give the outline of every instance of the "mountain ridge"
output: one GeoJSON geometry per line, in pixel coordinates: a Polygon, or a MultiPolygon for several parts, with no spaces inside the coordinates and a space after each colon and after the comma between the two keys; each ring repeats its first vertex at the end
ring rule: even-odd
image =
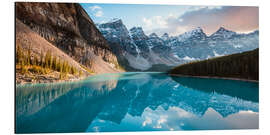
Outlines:
{"type": "Polygon", "coordinates": [[[176,36],[171,36],[167,33],[165,33],[161,36],[159,36],[155,33],[153,33],[146,35],[141,27],[132,27],[129,31],[126,27],[121,19],[114,19],[117,21],[111,21],[98,25],[98,28],[107,40],[111,46],[111,44],[116,45],[114,46],[122,45],[118,48],[121,50],[126,50],[122,53],[131,55],[122,55],[123,59],[127,59],[128,63],[132,67],[143,71],[149,69],[156,64],[161,65],[174,66],[182,64],[189,62],[193,60],[199,60],[206,59],[219,56],[246,51],[258,48],[258,40],[259,30],[246,34],[241,34],[228,30],[222,26],[215,32],[209,36],[206,35],[201,27],[199,27],[176,36]],[[125,30],[116,29],[109,26],[118,22],[122,22],[117,26],[125,28],[125,30]],[[130,44],[122,44],[121,40],[122,41],[126,40],[130,41],[130,44]],[[118,38],[121,33],[124,33],[125,37],[118,38]],[[144,63],[144,67],[140,67],[137,63],[144,63]],[[130,47],[133,52],[122,48],[130,47]],[[113,34],[114,38],[111,38],[113,34]],[[110,32],[107,30],[110,29],[110,32]]]}

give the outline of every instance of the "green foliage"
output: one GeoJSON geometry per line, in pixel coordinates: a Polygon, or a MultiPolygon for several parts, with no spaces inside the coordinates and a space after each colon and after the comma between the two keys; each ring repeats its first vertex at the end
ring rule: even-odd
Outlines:
{"type": "Polygon", "coordinates": [[[19,63],[17,64],[21,64],[23,60],[24,56],[23,52],[20,46],[21,45],[17,45],[16,52],[16,64],[19,63]]]}
{"type": "Polygon", "coordinates": [[[60,56],[56,65],[56,70],[60,72],[61,69],[62,71],[61,67],[62,68],[61,60],[60,56]]]}
{"type": "Polygon", "coordinates": [[[52,69],[57,70],[57,63],[58,65],[57,61],[57,58],[58,57],[54,56],[52,62],[52,69]]]}
{"type": "Polygon", "coordinates": [[[62,79],[68,75],[66,74],[71,74],[75,75],[78,74],[78,70],[74,67],[68,64],[68,61],[64,61],[62,62],[60,56],[57,61],[57,57],[52,55],[51,51],[47,51],[45,55],[45,58],[43,52],[41,52],[40,59],[39,59],[35,54],[31,60],[31,50],[30,46],[27,50],[27,54],[25,55],[23,54],[24,50],[18,45],[16,49],[16,64],[18,64],[21,68],[21,70],[20,70],[22,74],[28,73],[28,68],[32,67],[32,69],[31,71],[37,74],[46,74],[50,72],[52,70],[60,72],[60,79],[62,79]]]}
{"type": "Polygon", "coordinates": [[[83,73],[81,69],[79,72],[79,76],[81,77],[83,73]]]}
{"type": "Polygon", "coordinates": [[[44,67],[44,59],[43,61],[44,57],[43,51],[41,51],[40,58],[40,66],[43,67],[44,67]]]}
{"type": "Polygon", "coordinates": [[[29,46],[27,50],[26,63],[29,67],[31,64],[31,47],[29,46]]]}
{"type": "Polygon", "coordinates": [[[41,68],[39,66],[33,65],[33,72],[37,74],[40,74],[40,70],[41,68]]]}
{"type": "Polygon", "coordinates": [[[28,68],[26,66],[24,61],[22,61],[21,66],[21,73],[23,74],[28,73],[28,68]]]}
{"type": "Polygon", "coordinates": [[[74,67],[72,65],[71,70],[71,74],[75,75],[78,74],[78,70],[74,67]]]}
{"type": "Polygon", "coordinates": [[[51,51],[47,51],[46,55],[45,56],[45,68],[47,68],[51,69],[52,62],[52,58],[51,51]]]}
{"type": "Polygon", "coordinates": [[[222,77],[241,78],[254,80],[258,80],[259,76],[258,77],[259,63],[259,49],[255,49],[255,50],[231,55],[220,57],[215,58],[201,61],[198,61],[181,65],[175,68],[170,71],[171,74],[178,74],[196,76],[215,76],[222,77]]]}
{"type": "Polygon", "coordinates": [[[33,62],[33,66],[38,66],[39,65],[39,61],[36,55],[35,54],[33,62]]]}
{"type": "Polygon", "coordinates": [[[92,73],[94,72],[85,66],[83,65],[79,65],[87,71],[87,72],[91,74],[92,73]]]}

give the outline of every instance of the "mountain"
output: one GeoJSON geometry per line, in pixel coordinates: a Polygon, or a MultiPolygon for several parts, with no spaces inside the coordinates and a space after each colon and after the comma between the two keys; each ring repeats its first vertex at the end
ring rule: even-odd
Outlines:
{"type": "Polygon", "coordinates": [[[169,38],[169,34],[167,33],[165,33],[161,36],[162,40],[167,41],[169,38]]]}
{"type": "MultiPolygon", "coordinates": [[[[31,57],[39,56],[43,55],[44,52],[50,52],[55,56],[53,57],[57,58],[61,59],[61,61],[66,61],[68,62],[70,66],[75,68],[79,71],[82,71],[82,75],[84,76],[88,76],[89,74],[79,63],[66,54],[61,50],[53,45],[43,38],[40,35],[33,31],[19,20],[17,18],[16,21],[16,44],[17,48],[16,53],[18,50],[18,48],[24,48],[24,50],[27,50],[27,52],[24,52],[24,54],[28,54],[28,51],[29,46],[31,49],[31,57]]],[[[16,70],[16,83],[22,83],[31,81],[32,82],[36,81],[39,82],[51,82],[60,79],[56,77],[58,73],[54,73],[53,77],[50,75],[46,75],[44,79],[40,78],[34,81],[31,77],[32,75],[25,76],[16,70]]],[[[78,77],[72,76],[74,77],[68,78],[70,79],[74,79],[78,77]]],[[[17,63],[16,63],[16,65],[21,65],[17,63]]],[[[16,54],[17,57],[17,52],[16,54]]],[[[38,74],[37,72],[36,75],[38,74]]]]}
{"type": "Polygon", "coordinates": [[[231,31],[229,30],[224,29],[226,28],[220,27],[217,31],[210,36],[211,39],[214,40],[218,40],[227,39],[237,34],[236,33],[236,32],[231,31]]]}
{"type": "Polygon", "coordinates": [[[162,65],[161,69],[168,69],[168,67],[171,67],[186,63],[195,60],[201,60],[219,56],[221,56],[255,49],[259,47],[258,38],[259,32],[258,30],[251,33],[245,34],[239,34],[235,32],[228,30],[221,26],[216,32],[209,36],[206,35],[202,29],[203,28],[198,27],[190,31],[184,33],[177,36],[171,36],[170,37],[168,33],[164,33],[160,38],[156,33],[151,33],[150,35],[146,35],[141,27],[133,27],[129,31],[123,23],[121,19],[114,19],[106,23],[100,24],[99,23],[98,28],[107,40],[112,49],[116,50],[118,56],[121,55],[121,59],[125,59],[125,64],[132,68],[136,70],[148,71],[153,68],[156,71],[162,71],[156,68],[162,65]]]}
{"type": "MultiPolygon", "coordinates": [[[[73,59],[67,62],[75,61],[81,65],[89,69],[95,73],[104,73],[119,72],[120,70],[116,68],[119,67],[118,63],[117,58],[111,48],[108,44],[106,40],[96,27],[95,25],[84,9],[79,4],[75,3],[45,3],[23,2],[15,2],[16,22],[22,22],[24,26],[28,28],[34,33],[35,33],[52,45],[66,54],[73,59]]],[[[32,46],[32,40],[28,42],[22,42],[23,46],[32,46]]],[[[25,37],[17,37],[18,34],[16,30],[16,39],[23,41],[25,37]]],[[[39,45],[42,47],[46,46],[42,41],[39,45]]]]}
{"type": "Polygon", "coordinates": [[[204,40],[206,39],[206,35],[200,27],[199,27],[195,29],[184,33],[184,34],[178,36],[178,40],[181,41],[186,44],[192,42],[201,41],[199,40],[204,40]]]}
{"type": "Polygon", "coordinates": [[[172,39],[178,39],[173,41],[175,42],[170,43],[172,48],[174,48],[174,53],[182,59],[191,60],[201,60],[219,56],[227,55],[231,54],[238,53],[255,49],[259,47],[259,43],[258,39],[259,33],[257,32],[259,31],[246,34],[239,34],[221,27],[214,33],[208,37],[209,36],[206,36],[202,30],[198,30],[198,28],[189,32],[187,32],[181,35],[176,37],[172,37],[172,39]]]}
{"type": "Polygon", "coordinates": [[[177,58],[171,52],[171,48],[165,45],[163,40],[154,33],[149,36],[146,35],[141,27],[133,27],[129,31],[123,23],[121,19],[114,19],[106,23],[96,25],[100,31],[107,40],[109,44],[116,53],[120,64],[125,68],[130,71],[144,71],[151,68],[152,66],[157,64],[162,65],[170,66],[174,65],[179,62],[177,58]]]}

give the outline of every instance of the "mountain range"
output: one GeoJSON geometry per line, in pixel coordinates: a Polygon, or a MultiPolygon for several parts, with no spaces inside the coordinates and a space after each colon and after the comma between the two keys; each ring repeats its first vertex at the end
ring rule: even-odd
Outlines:
{"type": "Polygon", "coordinates": [[[148,70],[160,70],[155,67],[163,67],[162,70],[168,70],[172,67],[192,61],[197,60],[201,60],[208,59],[214,57],[238,53],[246,51],[255,49],[259,47],[259,40],[258,42],[259,31],[258,30],[245,34],[235,32],[221,27],[215,32],[209,36],[206,35],[202,29],[203,28],[198,27],[192,30],[176,36],[171,36],[167,33],[165,33],[159,37],[156,33],[152,33],[148,35],[146,35],[141,27],[134,27],[128,30],[124,24],[121,19],[112,19],[111,21],[104,23],[100,24],[96,24],[98,28],[102,34],[106,39],[118,58],[120,64],[124,65],[130,69],[143,71],[148,70]]]}
{"type": "Polygon", "coordinates": [[[259,30],[245,34],[240,34],[226,29],[222,27],[208,37],[200,27],[176,36],[170,36],[167,32],[160,36],[155,33],[147,35],[141,27],[133,27],[130,29],[127,28],[121,19],[113,19],[108,22],[100,24],[95,24],[80,4],[74,3],[45,3],[23,2],[16,2],[15,6],[16,20],[16,47],[20,46],[24,51],[31,48],[31,57],[32,61],[37,55],[40,60],[42,53],[51,52],[53,56],[67,62],[74,67],[88,76],[89,70],[94,73],[109,73],[127,71],[167,71],[176,66],[195,60],[202,60],[214,57],[247,51],[255,49],[259,47],[259,40],[258,42],[259,30]]]}

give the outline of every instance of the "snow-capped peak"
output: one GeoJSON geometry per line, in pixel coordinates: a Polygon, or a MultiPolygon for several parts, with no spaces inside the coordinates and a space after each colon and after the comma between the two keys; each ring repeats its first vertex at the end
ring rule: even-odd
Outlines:
{"type": "Polygon", "coordinates": [[[203,29],[202,31],[201,27],[198,27],[190,31],[184,33],[183,35],[191,36],[199,33],[203,33],[203,29]]]}
{"type": "Polygon", "coordinates": [[[122,20],[118,18],[114,18],[107,22],[108,23],[113,23],[118,22],[122,22],[122,20]]]}
{"type": "Polygon", "coordinates": [[[227,38],[231,37],[231,36],[236,34],[236,32],[231,31],[224,28],[225,27],[220,27],[217,31],[210,36],[210,37],[215,38],[227,38]]]}
{"type": "Polygon", "coordinates": [[[159,38],[157,34],[156,33],[152,33],[148,36],[151,38],[159,38]]]}
{"type": "Polygon", "coordinates": [[[178,40],[181,41],[188,40],[186,39],[193,38],[197,38],[198,40],[198,38],[202,39],[206,38],[206,35],[201,28],[202,27],[198,27],[190,31],[183,33],[185,34],[179,35],[178,40]]]}
{"type": "Polygon", "coordinates": [[[198,27],[191,31],[191,32],[195,33],[199,33],[203,32],[202,28],[200,27],[198,27]]]}
{"type": "Polygon", "coordinates": [[[143,31],[142,27],[133,27],[129,30],[133,33],[136,32],[143,32],[143,31]]]}
{"type": "Polygon", "coordinates": [[[131,32],[132,37],[142,37],[140,36],[146,37],[146,35],[145,35],[143,30],[142,27],[134,27],[130,29],[130,34],[131,32]]]}
{"type": "Polygon", "coordinates": [[[98,24],[97,27],[101,30],[102,28],[102,31],[111,31],[108,29],[112,29],[119,28],[125,30],[126,28],[121,19],[120,19],[115,18],[107,22],[98,24]]]}
{"type": "Polygon", "coordinates": [[[165,33],[160,37],[164,40],[168,40],[169,38],[169,37],[168,33],[165,33]]]}

